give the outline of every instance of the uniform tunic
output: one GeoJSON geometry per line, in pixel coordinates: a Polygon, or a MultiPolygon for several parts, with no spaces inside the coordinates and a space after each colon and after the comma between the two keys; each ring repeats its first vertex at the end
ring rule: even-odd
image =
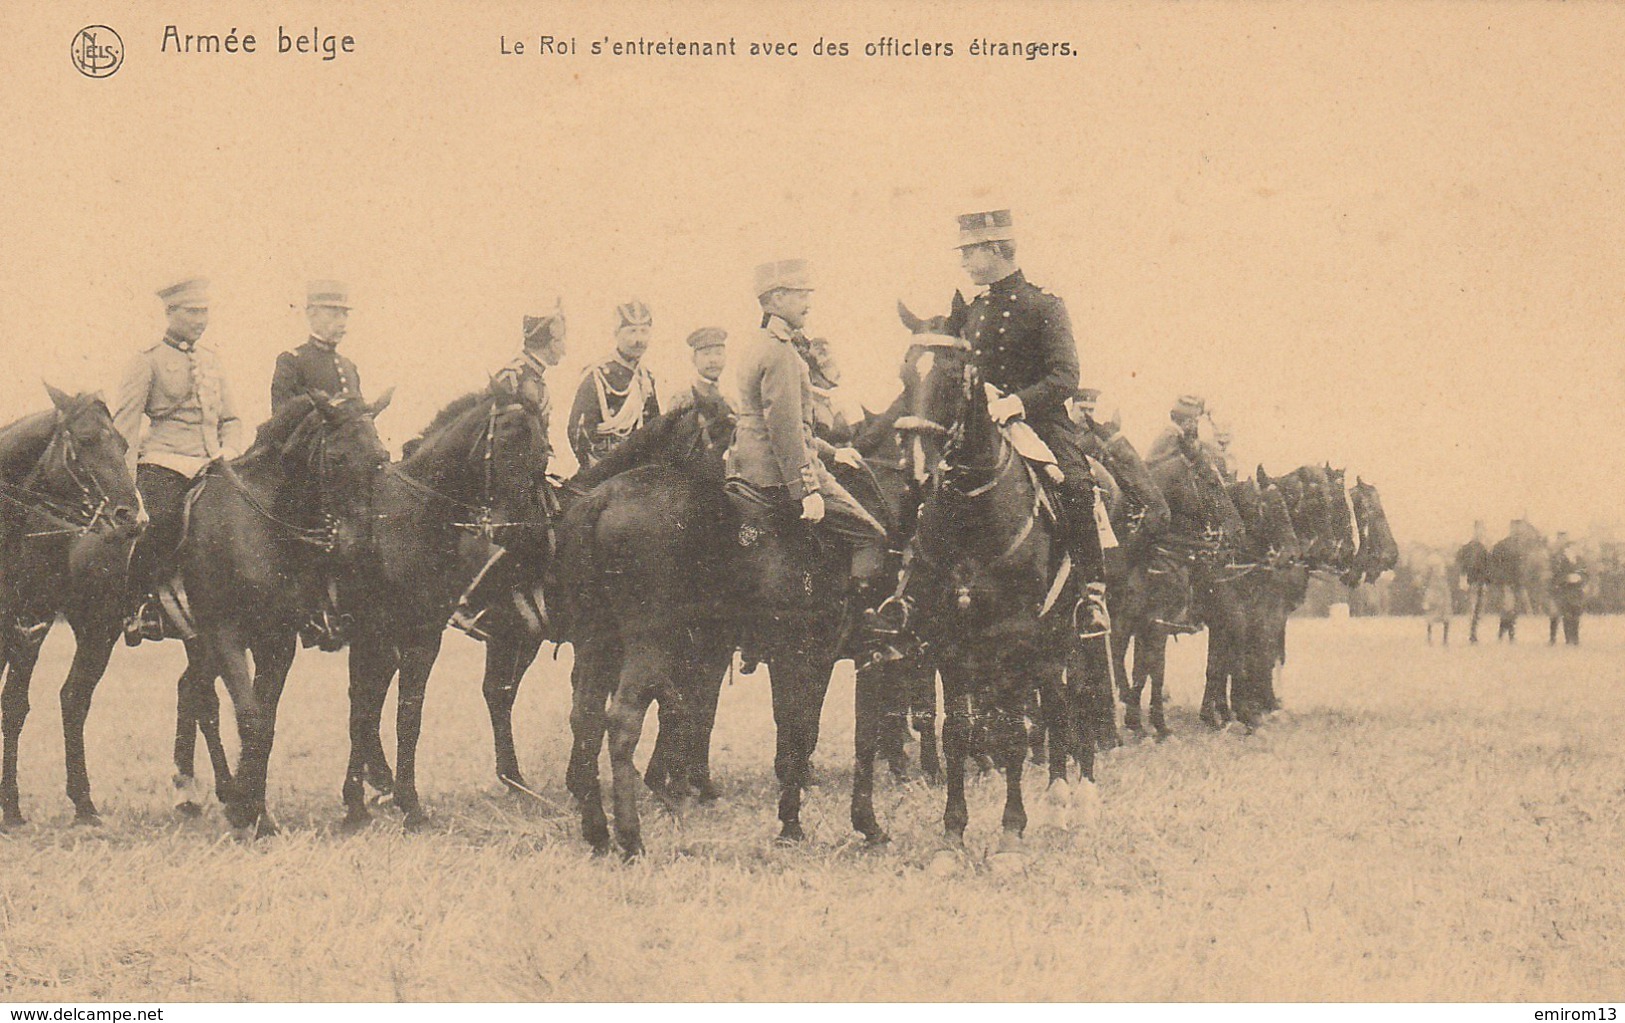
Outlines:
{"type": "Polygon", "coordinates": [[[567,431],[570,444],[581,467],[585,468],[599,461],[644,423],[659,417],[661,411],[652,374],[640,364],[635,366],[615,357],[586,371],[574,399],[569,418],[567,431]]]}
{"type": "Polygon", "coordinates": [[[493,375],[493,387],[514,395],[537,410],[544,429],[545,458],[544,467],[552,452],[549,434],[551,429],[551,401],[545,378],[547,365],[526,350],[493,375]]]}
{"type": "Polygon", "coordinates": [[[359,374],[353,361],[336,351],[337,345],[312,336],[296,349],[280,354],[276,362],[271,388],[271,407],[273,416],[290,400],[313,391],[321,391],[334,398],[360,398],[362,394],[359,374]]]}
{"type": "Polygon", "coordinates": [[[679,411],[706,402],[724,402],[731,410],[735,407],[733,402],[722,390],[719,383],[695,374],[688,389],[679,392],[672,400],[669,412],[679,411]]]}

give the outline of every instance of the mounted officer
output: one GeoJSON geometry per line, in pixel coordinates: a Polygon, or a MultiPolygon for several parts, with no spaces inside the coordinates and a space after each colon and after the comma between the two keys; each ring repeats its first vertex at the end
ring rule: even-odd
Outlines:
{"type": "Polygon", "coordinates": [[[612,358],[587,370],[578,388],[569,416],[567,434],[581,468],[587,468],[599,461],[638,428],[661,414],[653,376],[640,362],[651,341],[652,313],[647,305],[635,299],[616,306],[617,326],[614,333],[616,350],[612,358]]]}
{"type": "MultiPolygon", "coordinates": [[[[308,282],[305,310],[310,333],[302,345],[278,355],[271,384],[271,408],[273,417],[296,397],[320,393],[331,399],[363,399],[360,378],[355,362],[336,350],[347,333],[348,315],[352,308],[346,284],[335,280],[325,279],[308,282]]],[[[345,617],[339,605],[337,580],[331,578],[323,593],[316,597],[314,608],[300,630],[301,643],[332,653],[345,645],[344,625],[345,617]]]]}
{"type": "Polygon", "coordinates": [[[812,283],[807,262],[794,259],[763,264],[755,270],[756,293],[762,310],[761,329],[741,342],[736,372],[739,418],[728,461],[733,475],[752,485],[774,504],[800,508],[801,519],[820,524],[853,549],[851,573],[854,590],[864,595],[874,584],[882,571],[886,549],[886,530],[829,474],[814,445],[812,387],[807,365],[796,348],[806,340],[802,332],[811,307],[812,283]]]}
{"type": "Polygon", "coordinates": [[[1179,396],[1169,414],[1171,422],[1156,439],[1150,448],[1146,458],[1147,463],[1158,462],[1176,453],[1184,455],[1189,462],[1196,463],[1207,455],[1199,434],[1200,419],[1206,414],[1205,400],[1200,396],[1187,394],[1179,396]]]}
{"type": "Polygon", "coordinates": [[[121,380],[114,415],[115,426],[126,440],[137,484],[151,523],[135,547],[130,570],[132,589],[143,596],[141,607],[125,626],[125,639],[130,645],[166,636],[157,593],[172,571],[171,560],[182,537],[184,500],[195,479],[212,460],[234,458],[241,453],[243,431],[216,351],[199,343],[208,325],[210,300],[207,280],[187,279],[159,291],[169,324],[161,341],[141,352],[129,365],[121,380]]]}
{"type": "Polygon", "coordinates": [[[295,349],[281,353],[277,358],[271,386],[271,408],[273,417],[293,398],[319,391],[333,398],[362,398],[359,373],[354,362],[337,350],[347,331],[348,315],[351,309],[347,287],[339,281],[318,280],[308,283],[306,311],[310,332],[305,342],[295,349]]]}
{"type": "Polygon", "coordinates": [[[1059,539],[1066,545],[1084,588],[1078,618],[1080,639],[1104,636],[1109,630],[1101,547],[1095,519],[1095,484],[1066,404],[1079,386],[1079,355],[1064,301],[1028,282],[1017,265],[1012,213],[1008,209],[959,216],[959,248],[962,266],[975,284],[987,288],[967,308],[960,335],[971,343],[973,360],[983,381],[1000,394],[988,404],[989,413],[1000,425],[1023,419],[1051,449],[1063,479],[1053,487],[1061,507],[1059,539]]]}
{"type": "Polygon", "coordinates": [[[694,375],[687,390],[679,391],[672,400],[670,412],[693,406],[697,401],[721,401],[732,407],[733,403],[721,389],[720,382],[727,360],[727,332],[719,327],[702,327],[692,332],[685,341],[691,351],[694,375]]]}
{"type": "MultiPolygon", "coordinates": [[[[543,425],[544,443],[538,474],[545,474],[551,454],[551,445],[546,439],[551,429],[551,402],[545,379],[546,370],[559,364],[565,353],[566,321],[560,304],[556,303],[552,313],[541,316],[524,315],[522,322],[522,345],[520,353],[493,376],[491,386],[493,390],[511,395],[536,409],[543,425]]],[[[490,557],[460,598],[450,620],[449,625],[483,641],[490,637],[482,623],[491,605],[524,583],[523,566],[503,548],[498,548],[490,557]]],[[[540,628],[539,617],[532,626],[540,628]]]]}

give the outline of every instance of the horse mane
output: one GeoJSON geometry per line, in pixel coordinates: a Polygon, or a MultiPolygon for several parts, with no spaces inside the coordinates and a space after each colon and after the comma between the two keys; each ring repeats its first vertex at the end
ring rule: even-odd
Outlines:
{"type": "Polygon", "coordinates": [[[634,431],[602,460],[577,472],[569,481],[572,486],[588,491],[620,473],[659,460],[662,449],[680,424],[703,414],[713,421],[733,417],[732,409],[724,400],[708,395],[696,397],[694,404],[668,411],[634,431]]]}
{"type": "Polygon", "coordinates": [[[309,395],[298,395],[289,401],[282,409],[257,428],[254,440],[245,455],[258,455],[269,449],[283,449],[297,428],[316,407],[316,399],[309,395]]]}
{"type": "Polygon", "coordinates": [[[454,400],[438,412],[418,435],[404,443],[402,449],[402,461],[412,458],[424,444],[437,435],[445,428],[478,405],[490,395],[489,389],[481,389],[464,395],[454,400]]]}
{"type": "Polygon", "coordinates": [[[55,411],[48,410],[26,416],[0,429],[0,476],[14,480],[26,474],[41,458],[55,431],[55,411]]]}

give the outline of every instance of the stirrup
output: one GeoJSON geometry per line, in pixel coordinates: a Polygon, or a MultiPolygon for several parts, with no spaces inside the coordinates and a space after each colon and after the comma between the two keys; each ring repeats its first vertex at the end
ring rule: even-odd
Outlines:
{"type": "Polygon", "coordinates": [[[869,633],[877,635],[894,636],[901,635],[908,627],[913,612],[913,602],[907,597],[895,594],[884,599],[876,608],[864,612],[864,623],[869,633]]]}
{"type": "Polygon", "coordinates": [[[458,605],[448,621],[449,626],[458,630],[481,642],[490,640],[490,634],[482,625],[488,609],[476,611],[466,605],[458,605]]]}
{"type": "Polygon", "coordinates": [[[123,635],[126,645],[134,647],[145,641],[160,641],[167,638],[164,617],[157,597],[148,597],[133,614],[124,621],[123,635]]]}
{"type": "Polygon", "coordinates": [[[1111,621],[1109,612],[1105,604],[1104,588],[1096,589],[1099,584],[1090,583],[1089,591],[1073,606],[1073,626],[1075,635],[1080,639],[1085,640],[1108,636],[1111,631],[1111,621]]]}

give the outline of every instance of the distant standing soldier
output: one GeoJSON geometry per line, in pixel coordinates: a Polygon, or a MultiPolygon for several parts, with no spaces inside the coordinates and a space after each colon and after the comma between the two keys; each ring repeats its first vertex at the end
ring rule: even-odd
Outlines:
{"type": "Polygon", "coordinates": [[[1469,644],[1478,643],[1478,625],[1489,580],[1489,549],[1485,542],[1486,531],[1483,520],[1475,520],[1473,538],[1457,552],[1458,586],[1467,594],[1470,617],[1469,644]]]}
{"type": "Polygon", "coordinates": [[[1435,624],[1441,627],[1442,645],[1448,646],[1452,611],[1452,593],[1446,560],[1438,551],[1428,553],[1421,584],[1423,609],[1426,620],[1427,642],[1432,646],[1435,624]]]}
{"type": "Polygon", "coordinates": [[[1550,603],[1551,610],[1549,643],[1555,646],[1559,621],[1561,618],[1566,645],[1579,645],[1579,628],[1585,600],[1585,591],[1589,573],[1575,545],[1566,532],[1558,532],[1551,557],[1550,603]]]}
{"type": "Polygon", "coordinates": [[[1510,524],[1508,536],[1497,542],[1491,550],[1488,561],[1489,583],[1493,590],[1493,599],[1499,613],[1497,641],[1504,639],[1515,644],[1517,619],[1524,609],[1528,596],[1523,586],[1524,524],[1519,520],[1513,520],[1510,524]]]}
{"type": "Polygon", "coordinates": [[[648,306],[635,299],[616,306],[615,353],[610,359],[585,371],[569,415],[567,436],[581,468],[586,468],[601,460],[639,427],[661,415],[653,375],[640,363],[650,344],[653,316],[648,306]]]}
{"type": "Polygon", "coordinates": [[[721,389],[720,381],[727,362],[727,332],[719,327],[702,327],[692,332],[685,341],[691,351],[694,375],[687,390],[679,391],[673,398],[669,412],[692,406],[698,401],[722,401],[731,407],[733,403],[721,389]]]}
{"type": "Polygon", "coordinates": [[[213,459],[231,459],[241,453],[243,431],[216,351],[199,343],[209,321],[208,281],[190,278],[159,291],[169,324],[161,341],[140,353],[128,366],[120,383],[114,416],[116,428],[126,440],[137,484],[151,522],[135,549],[129,574],[133,589],[143,597],[142,606],[126,625],[125,638],[131,645],[165,636],[157,592],[173,572],[172,558],[182,537],[184,500],[195,479],[213,459]]]}
{"type": "Polygon", "coordinates": [[[273,416],[295,397],[319,391],[332,398],[362,398],[360,377],[354,362],[337,350],[347,331],[348,315],[351,309],[347,287],[341,281],[317,280],[307,286],[306,314],[310,333],[303,344],[278,356],[271,386],[271,407],[273,416]]]}

